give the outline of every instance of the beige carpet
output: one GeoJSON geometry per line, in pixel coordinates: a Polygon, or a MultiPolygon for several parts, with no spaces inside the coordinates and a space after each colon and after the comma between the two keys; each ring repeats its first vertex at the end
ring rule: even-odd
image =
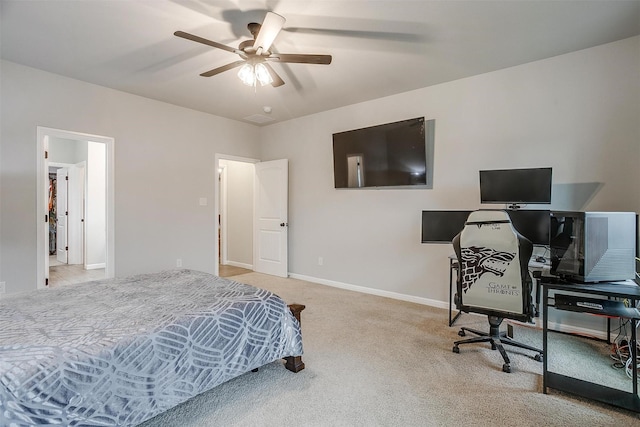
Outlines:
{"type": "MultiPolygon", "coordinates": [[[[458,327],[466,325],[486,330],[486,319],[471,315],[462,315],[455,327],[448,328],[446,310],[333,288],[293,279],[283,279],[250,272],[231,279],[274,291],[286,301],[305,304],[302,321],[306,369],[296,374],[287,371],[279,361],[225,383],[145,423],[145,427],[162,426],[405,426],[639,426],[640,415],[551,390],[549,394],[542,394],[542,363],[533,360],[532,353],[525,350],[508,349],[512,363],[512,374],[503,373],[501,356],[485,344],[461,346],[460,354],[452,353],[452,344],[458,337],[458,327]]],[[[542,343],[541,330],[515,325],[515,339],[540,347],[542,343]]],[[[566,345],[567,354],[562,364],[583,372],[584,366],[566,345]]],[[[618,375],[624,383],[624,374],[613,370],[605,359],[602,370],[612,369],[605,376],[618,375]]],[[[580,341],[579,346],[593,346],[580,341]]]]}

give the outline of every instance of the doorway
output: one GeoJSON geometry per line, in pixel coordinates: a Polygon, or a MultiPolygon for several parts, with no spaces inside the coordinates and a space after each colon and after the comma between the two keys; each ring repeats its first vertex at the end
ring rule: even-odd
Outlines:
{"type": "MultiPolygon", "coordinates": [[[[48,205],[49,219],[49,240],[48,244],[50,260],[49,264],[50,268],[55,266],[84,264],[84,243],[85,239],[83,223],[85,216],[85,180],[86,162],[84,161],[76,164],[55,162],[50,162],[48,167],[49,177],[49,201],[48,205]]],[[[60,155],[59,151],[49,147],[50,159],[60,155]]],[[[75,141],[67,141],[71,144],[75,141]]],[[[59,143],[64,141],[59,139],[59,143]]]]}
{"type": "Polygon", "coordinates": [[[38,246],[38,261],[37,287],[57,286],[114,276],[113,156],[113,138],[47,128],[37,127],[38,159],[38,196],[37,200],[38,218],[37,236],[38,246]]]}
{"type": "Polygon", "coordinates": [[[215,261],[214,268],[215,274],[220,275],[221,266],[230,265],[238,266],[231,253],[231,245],[237,245],[236,237],[231,236],[232,227],[229,223],[232,218],[235,222],[240,213],[249,218],[238,228],[245,237],[245,250],[251,247],[246,258],[251,260],[250,270],[282,277],[288,277],[288,161],[283,159],[261,162],[257,160],[216,154],[214,163],[218,176],[217,183],[218,195],[215,199],[214,213],[216,220],[216,241],[214,252],[215,261]],[[237,190],[231,173],[233,165],[242,165],[252,171],[243,175],[246,187],[237,190]],[[231,195],[241,195],[240,208],[231,206],[231,195]]]}
{"type": "Polygon", "coordinates": [[[217,246],[218,260],[218,276],[225,277],[247,273],[253,271],[253,235],[254,167],[257,160],[220,155],[216,157],[216,163],[218,174],[217,211],[218,242],[217,246]]]}

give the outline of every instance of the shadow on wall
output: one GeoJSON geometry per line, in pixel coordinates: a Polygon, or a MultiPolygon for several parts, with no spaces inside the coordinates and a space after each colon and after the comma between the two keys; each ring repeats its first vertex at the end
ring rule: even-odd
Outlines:
{"type": "Polygon", "coordinates": [[[601,189],[605,184],[598,182],[594,182],[590,183],[553,184],[553,200],[554,210],[579,211],[584,210],[587,205],[601,189]]]}

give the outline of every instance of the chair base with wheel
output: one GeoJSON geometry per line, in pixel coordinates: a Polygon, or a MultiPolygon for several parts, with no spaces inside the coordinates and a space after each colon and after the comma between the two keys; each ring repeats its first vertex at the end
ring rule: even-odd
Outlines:
{"type": "Polygon", "coordinates": [[[537,361],[543,361],[543,351],[532,346],[515,341],[507,336],[505,332],[499,329],[503,319],[495,316],[489,316],[490,331],[487,333],[463,326],[457,334],[462,337],[466,336],[466,332],[470,332],[478,336],[454,342],[453,353],[459,353],[459,344],[466,344],[484,342],[490,342],[492,351],[498,349],[504,361],[502,369],[504,372],[511,373],[511,362],[506,351],[503,346],[503,344],[534,351],[537,353],[533,358],[537,361]]]}
{"type": "Polygon", "coordinates": [[[535,360],[543,361],[543,350],[512,340],[504,332],[500,332],[500,326],[505,318],[522,322],[531,322],[535,308],[532,299],[532,280],[527,266],[533,249],[532,243],[516,231],[507,212],[502,210],[479,210],[470,213],[464,228],[452,241],[458,264],[457,292],[454,297],[456,308],[462,312],[483,314],[489,318],[489,333],[463,327],[458,334],[463,337],[468,332],[478,336],[454,342],[453,353],[459,353],[459,345],[471,343],[489,342],[493,351],[498,349],[504,361],[502,371],[511,373],[511,362],[503,346],[508,345],[536,352],[535,360]]]}

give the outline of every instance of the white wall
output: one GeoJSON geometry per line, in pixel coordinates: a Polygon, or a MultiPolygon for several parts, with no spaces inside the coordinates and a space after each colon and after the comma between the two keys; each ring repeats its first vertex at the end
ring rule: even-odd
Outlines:
{"type": "Polygon", "coordinates": [[[227,232],[227,264],[248,268],[253,268],[253,210],[254,176],[255,170],[254,165],[250,163],[227,160],[219,160],[226,168],[227,194],[227,210],[226,214],[227,232]]]}
{"type": "Polygon", "coordinates": [[[640,36],[545,60],[321,113],[265,127],[262,131],[262,160],[290,158],[289,271],[293,274],[413,297],[423,300],[448,301],[448,256],[452,251],[451,245],[428,245],[420,243],[421,211],[432,209],[475,209],[480,207],[478,177],[479,169],[553,166],[553,209],[640,211],[640,72],[640,36]],[[337,190],[333,188],[332,133],[409,118],[417,116],[436,120],[434,185],[432,190],[337,190]],[[323,266],[318,265],[318,257],[323,257],[323,266]]]}
{"type": "Polygon", "coordinates": [[[216,180],[214,157],[216,152],[251,158],[258,158],[258,128],[253,126],[140,97],[3,61],[1,65],[0,83],[2,87],[0,145],[0,189],[1,281],[6,281],[7,292],[36,289],[36,126],[42,126],[115,138],[115,272],[117,276],[175,268],[177,259],[181,257],[184,267],[213,272],[216,228],[213,211],[216,180]],[[211,201],[205,206],[198,205],[201,196],[211,201]]]}
{"type": "Polygon", "coordinates": [[[36,231],[36,125],[115,137],[116,221],[116,275],[171,269],[179,257],[186,267],[212,272],[215,241],[214,203],[199,207],[200,196],[213,200],[215,188],[214,152],[266,160],[290,158],[289,269],[295,274],[429,300],[447,301],[449,245],[420,245],[420,212],[424,209],[473,209],[479,207],[477,170],[484,168],[550,166],[554,167],[553,209],[640,210],[639,170],[640,150],[640,37],[528,64],[259,128],[70,79],[4,61],[1,65],[0,203],[0,281],[6,281],[8,292],[35,288],[36,231]],[[436,119],[434,188],[430,190],[337,190],[333,189],[331,135],[335,132],[419,116],[436,119]],[[318,257],[323,257],[324,266],[318,266],[318,257]],[[260,147],[251,142],[262,139],[260,147]]]}
{"type": "Polygon", "coordinates": [[[59,138],[51,137],[49,139],[49,156],[48,158],[49,162],[58,163],[75,164],[87,160],[86,155],[86,150],[83,150],[82,145],[85,145],[85,142],[59,138]]]}
{"type": "MultiPolygon", "coordinates": [[[[2,231],[2,207],[3,203],[1,191],[3,187],[2,178],[3,173],[0,171],[0,242],[4,241],[4,237],[2,231]]],[[[0,128],[2,127],[2,110],[3,108],[1,100],[3,99],[2,82],[2,77],[3,61],[0,60],[0,128]]],[[[3,146],[2,142],[3,138],[3,133],[0,129],[0,165],[1,167],[3,156],[3,146]]],[[[4,281],[3,267],[2,256],[2,251],[0,246],[0,281],[4,281]]],[[[2,4],[0,1],[0,13],[2,13],[2,4]]],[[[1,45],[1,35],[0,37],[0,47],[1,45]]]]}

